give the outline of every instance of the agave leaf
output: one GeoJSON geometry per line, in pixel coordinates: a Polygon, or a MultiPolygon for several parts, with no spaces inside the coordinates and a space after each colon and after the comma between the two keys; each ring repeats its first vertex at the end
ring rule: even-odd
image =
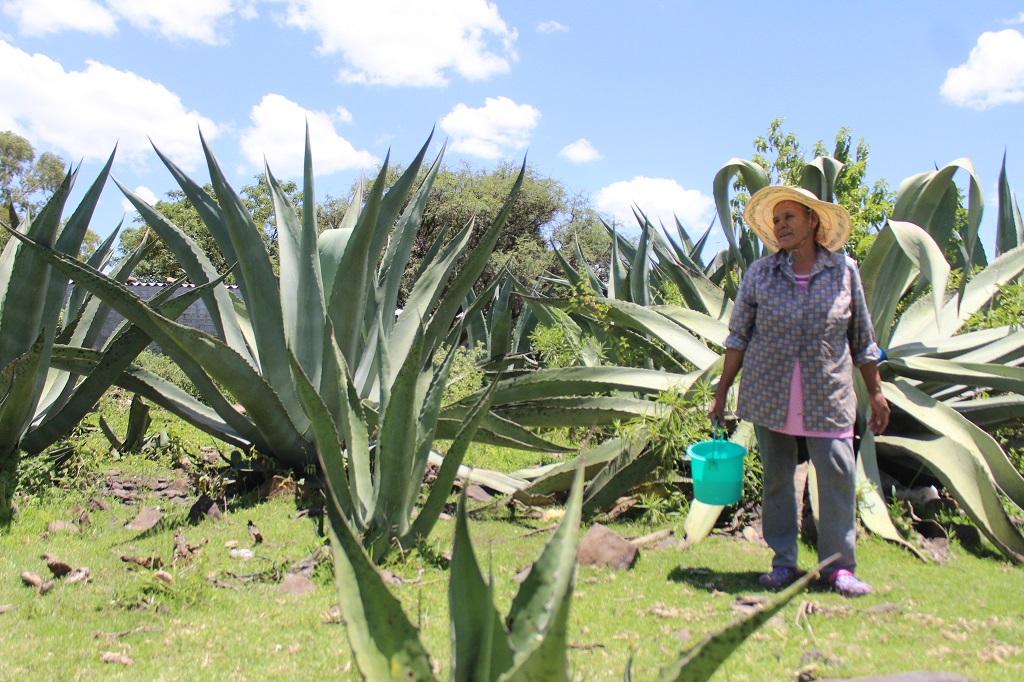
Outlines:
{"type": "Polygon", "coordinates": [[[950,268],[940,248],[926,232],[913,223],[891,220],[888,224],[903,251],[932,285],[935,316],[939,319],[944,301],[943,297],[950,272],[950,268]]]}
{"type": "Polygon", "coordinates": [[[903,314],[891,340],[891,346],[909,344],[926,339],[951,337],[960,329],[969,317],[978,311],[998,293],[998,287],[1018,277],[1024,270],[1024,246],[1005,252],[967,282],[962,295],[951,298],[943,307],[939,319],[938,332],[933,331],[936,327],[934,314],[929,307],[923,310],[914,304],[903,314]]]}
{"type": "Polygon", "coordinates": [[[1024,418],[1024,396],[1018,395],[1007,395],[984,398],[980,398],[952,403],[950,405],[953,409],[980,428],[990,431],[1024,418]]]}
{"type": "Polygon", "coordinates": [[[731,252],[743,271],[751,260],[741,255],[740,242],[735,224],[732,218],[732,209],[729,199],[729,193],[733,178],[737,175],[741,176],[744,184],[751,195],[770,183],[768,175],[761,166],[753,162],[736,158],[732,158],[716,174],[713,183],[713,193],[717,210],[719,222],[726,236],[731,252]]]}
{"type": "MultiPolygon", "coordinates": [[[[273,390],[277,396],[276,402],[283,406],[288,416],[298,427],[301,433],[309,424],[302,412],[288,365],[284,360],[288,350],[278,281],[260,232],[241,199],[229,185],[205,140],[200,136],[211,178],[212,184],[222,210],[225,224],[238,258],[238,278],[246,282],[244,301],[255,333],[256,351],[259,357],[261,377],[273,390]]],[[[231,349],[236,356],[240,354],[239,350],[231,349]]],[[[254,422],[260,425],[260,420],[254,417],[254,422]]]]}
{"type": "MultiPolygon", "coordinates": [[[[492,392],[487,392],[474,406],[463,426],[451,444],[438,471],[436,479],[432,485],[428,497],[412,525],[408,539],[401,543],[404,547],[409,541],[420,542],[427,538],[439,518],[457,476],[459,468],[481,422],[486,414],[492,392]]],[[[496,384],[492,382],[492,388],[496,384]]]]}
{"type": "Polygon", "coordinates": [[[801,172],[801,187],[810,191],[821,200],[828,202],[833,202],[835,182],[844,164],[836,159],[828,156],[824,156],[816,158],[804,166],[801,172]]]}
{"type": "MultiPolygon", "coordinates": [[[[475,440],[476,442],[532,451],[561,453],[570,452],[571,448],[565,447],[544,439],[527,429],[492,412],[486,412],[475,440]]],[[[472,406],[459,404],[443,408],[439,417],[437,430],[435,435],[437,439],[452,440],[456,435],[472,406]]]]}
{"type": "Polygon", "coordinates": [[[493,682],[504,671],[512,666],[513,656],[500,615],[494,605],[493,586],[482,575],[469,537],[464,490],[459,500],[449,582],[449,604],[452,650],[451,681],[456,682],[493,682]]]}
{"type": "Polygon", "coordinates": [[[617,228],[613,225],[609,229],[612,238],[609,280],[607,287],[607,295],[609,299],[623,300],[628,294],[628,286],[629,276],[624,264],[620,255],[620,247],[619,236],[617,232],[617,228]]]}
{"type": "Polygon", "coordinates": [[[522,426],[551,428],[562,427],[598,426],[608,424],[617,420],[626,421],[637,418],[654,418],[662,413],[664,407],[652,401],[623,397],[584,396],[560,398],[554,397],[536,401],[498,407],[495,411],[497,415],[522,426]]]}
{"type": "MultiPolygon", "coordinates": [[[[957,443],[975,459],[980,462],[979,468],[987,469],[983,481],[990,481],[1001,490],[1019,507],[1024,509],[1024,477],[1009,460],[1003,450],[991,436],[961,416],[952,408],[924,393],[903,379],[892,382],[883,382],[883,390],[888,400],[917,420],[926,429],[957,443]]],[[[982,486],[983,482],[979,480],[975,485],[982,486]]],[[[955,479],[954,484],[964,483],[955,479]]]]}
{"type": "Polygon", "coordinates": [[[674,351],[698,368],[703,368],[713,363],[719,356],[673,320],[667,318],[654,309],[628,302],[606,299],[599,302],[609,307],[608,314],[611,321],[643,333],[649,334],[661,340],[674,351]]]}
{"type": "Polygon", "coordinates": [[[355,364],[362,353],[364,335],[367,331],[364,312],[369,298],[374,296],[373,271],[378,258],[369,259],[374,239],[374,233],[378,228],[377,220],[379,215],[389,161],[388,154],[371,189],[367,200],[348,239],[332,284],[328,307],[328,311],[339,348],[350,364],[355,364]]]}
{"type": "MultiPolygon", "coordinates": [[[[46,449],[70,431],[93,407],[107,389],[151,341],[150,337],[137,327],[125,324],[123,330],[115,332],[107,344],[101,357],[98,353],[94,364],[87,372],[76,372],[84,378],[64,400],[56,402],[45,411],[37,408],[36,425],[25,439],[23,446],[28,452],[38,452],[46,449]]],[[[174,287],[168,287],[149,302],[151,307],[156,307],[171,320],[175,319],[206,291],[204,287],[198,287],[168,302],[174,287]]],[[[60,353],[76,353],[64,347],[54,346],[50,365],[56,369],[67,369],[60,365],[56,357],[60,353]]]]}
{"type": "Polygon", "coordinates": [[[722,347],[729,333],[727,315],[724,321],[681,306],[671,305],[652,306],[651,309],[685,328],[694,334],[707,340],[722,347]]]}
{"type": "Polygon", "coordinates": [[[370,559],[349,527],[341,517],[341,510],[330,501],[328,506],[337,593],[346,631],[358,668],[365,679],[397,682],[435,680],[428,655],[419,639],[416,627],[409,621],[398,600],[390,593],[370,559]]]}
{"type": "Polygon", "coordinates": [[[255,372],[246,360],[216,338],[202,332],[169,320],[152,310],[122,286],[74,259],[52,251],[17,233],[17,238],[33,246],[36,253],[97,296],[103,298],[116,310],[149,334],[174,361],[184,368],[190,360],[209,370],[211,376],[229,389],[244,405],[274,454],[285,464],[301,467],[308,463],[307,444],[303,436],[309,420],[302,414],[303,424],[298,428],[275,392],[262,376],[255,372]]]}
{"type": "Polygon", "coordinates": [[[1024,225],[1018,205],[1008,182],[1006,172],[1006,155],[1005,150],[998,181],[998,206],[996,226],[996,237],[995,248],[997,256],[1021,246],[1024,241],[1024,225]]]}
{"type": "Polygon", "coordinates": [[[270,189],[277,223],[280,258],[279,276],[280,302],[285,338],[303,371],[315,386],[320,386],[326,312],[326,306],[322,284],[315,218],[315,201],[313,197],[312,163],[308,127],[307,123],[305,144],[304,167],[303,221],[299,219],[283,188],[266,165],[266,175],[270,189]]]}
{"type": "Polygon", "coordinates": [[[382,417],[377,449],[380,466],[376,470],[380,485],[379,510],[391,528],[397,528],[394,536],[401,537],[408,533],[413,506],[422,481],[422,470],[414,472],[414,452],[417,440],[419,408],[416,399],[423,347],[423,330],[420,326],[408,355],[403,358],[386,404],[382,403],[382,417]]]}
{"type": "Polygon", "coordinates": [[[723,662],[752,634],[756,631],[806,588],[807,584],[818,576],[821,570],[832,561],[834,557],[822,563],[818,567],[795,582],[762,608],[738,619],[729,625],[715,632],[709,633],[695,646],[687,652],[677,661],[662,668],[659,678],[660,682],[699,682],[710,679],[723,662]]]}
{"type": "MultiPolygon", "coordinates": [[[[233,263],[238,262],[239,258],[229,232],[223,212],[215,199],[189,177],[154,145],[154,150],[182,190],[185,196],[193,206],[214,239],[224,258],[227,263],[233,263]]],[[[249,299],[248,283],[243,278],[239,278],[238,285],[243,297],[249,299]]]]}
{"type": "Polygon", "coordinates": [[[583,472],[582,467],[577,470],[575,481],[562,519],[514,597],[506,622],[517,668],[503,679],[532,680],[568,680],[568,662],[565,655],[567,613],[575,579],[578,531],[581,518],[582,484],[583,472]]]}
{"type": "Polygon", "coordinates": [[[294,353],[290,353],[289,358],[297,383],[298,392],[312,424],[318,458],[323,471],[332,503],[342,514],[345,518],[354,520],[358,528],[361,525],[358,518],[353,519],[353,500],[345,470],[345,455],[339,437],[339,431],[326,406],[320,398],[310,378],[306,375],[294,353]]]}
{"type": "Polygon", "coordinates": [[[37,370],[41,362],[45,345],[44,333],[40,333],[36,341],[27,352],[16,358],[0,369],[0,468],[7,470],[8,460],[16,453],[21,439],[28,427],[35,405],[35,383],[37,370]]]}
{"type": "MultiPolygon", "coordinates": [[[[49,264],[35,253],[26,250],[18,240],[10,239],[0,256],[0,301],[4,302],[0,309],[0,368],[5,367],[33,347],[39,337],[48,290],[46,283],[50,280],[49,264]]],[[[74,172],[65,176],[61,184],[36,216],[16,231],[9,230],[13,236],[27,236],[49,246],[53,244],[60,222],[61,213],[74,179],[74,172]]],[[[44,346],[52,343],[53,334],[49,333],[49,341],[44,339],[44,346]]],[[[49,348],[44,348],[41,352],[46,355],[49,348]]],[[[66,293],[62,287],[61,297],[66,293]]]]}
{"type": "MultiPolygon", "coordinates": [[[[569,368],[545,369],[503,380],[498,384],[492,404],[496,406],[522,401],[563,396],[584,395],[588,393],[617,391],[647,394],[659,393],[673,387],[686,390],[700,375],[699,371],[683,375],[668,374],[660,371],[625,367],[571,367],[569,368]]],[[[466,401],[476,398],[470,397],[466,401]]]]}
{"type": "Polygon", "coordinates": [[[948,491],[990,541],[1009,558],[1017,563],[1024,563],[1024,540],[1004,510],[988,467],[966,447],[946,436],[937,436],[913,438],[893,436],[880,436],[877,441],[888,450],[913,457],[924,463],[941,480],[948,491]]]}
{"type": "MultiPolygon", "coordinates": [[[[117,185],[133,205],[146,223],[161,239],[174,256],[191,281],[200,286],[220,277],[210,260],[195,241],[187,234],[118,181],[117,185]]],[[[256,359],[252,357],[243,335],[238,325],[229,293],[224,288],[215,288],[207,294],[204,301],[218,334],[230,346],[244,356],[249,358],[254,367],[258,367],[256,359]]]]}
{"type": "MultiPolygon", "coordinates": [[[[70,328],[78,317],[82,306],[87,296],[87,292],[74,286],[68,296],[68,300],[65,305],[62,326],[58,338],[65,333],[69,334],[74,330],[70,328]]],[[[88,259],[87,263],[96,270],[103,271],[113,250],[113,246],[123,224],[123,219],[97,248],[93,255],[88,259]]]]}
{"type": "Polygon", "coordinates": [[[609,508],[622,496],[628,494],[629,490],[646,479],[658,464],[658,458],[653,451],[646,449],[649,442],[649,435],[645,427],[622,437],[623,447],[619,455],[607,464],[590,482],[586,489],[582,512],[584,518],[588,518],[609,508]]]}
{"type": "Polygon", "coordinates": [[[897,375],[941,386],[963,386],[989,388],[1024,394],[1024,368],[985,363],[959,362],[925,357],[894,359],[888,361],[888,367],[897,375]]]}
{"type": "MultiPolygon", "coordinates": [[[[927,560],[925,556],[905,539],[893,522],[881,490],[880,476],[877,461],[875,436],[868,430],[862,433],[857,458],[857,508],[860,519],[871,533],[902,546],[923,560],[927,560]]],[[[816,477],[809,477],[808,483],[816,482],[816,477]]],[[[818,498],[816,492],[812,498],[816,502],[818,498]]]]}
{"type": "Polygon", "coordinates": [[[650,231],[654,229],[644,217],[643,221],[640,238],[629,274],[630,294],[632,303],[641,306],[646,306],[651,304],[650,287],[650,231]]]}

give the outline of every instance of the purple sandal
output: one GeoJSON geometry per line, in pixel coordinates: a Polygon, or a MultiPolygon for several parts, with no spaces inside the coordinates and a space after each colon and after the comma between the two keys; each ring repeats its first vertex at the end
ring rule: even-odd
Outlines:
{"type": "Polygon", "coordinates": [[[855,577],[853,573],[847,569],[838,569],[829,576],[826,581],[836,593],[844,597],[858,597],[870,594],[872,590],[871,586],[855,577]]]}
{"type": "Polygon", "coordinates": [[[789,566],[774,566],[770,573],[763,574],[759,576],[758,581],[761,585],[775,589],[786,587],[794,582],[801,577],[802,573],[797,568],[789,566]]]}

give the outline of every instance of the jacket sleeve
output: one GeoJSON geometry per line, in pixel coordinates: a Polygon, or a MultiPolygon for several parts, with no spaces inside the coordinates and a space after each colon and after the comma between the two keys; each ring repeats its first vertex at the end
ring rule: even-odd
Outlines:
{"type": "Polygon", "coordinates": [[[750,341],[753,331],[756,317],[757,303],[756,299],[757,281],[764,268],[759,266],[759,262],[755,262],[748,270],[741,284],[733,305],[729,325],[730,332],[723,345],[727,348],[745,351],[750,341]]]}
{"type": "Polygon", "coordinates": [[[848,337],[852,358],[855,365],[860,366],[870,362],[876,362],[882,357],[876,340],[858,268],[855,261],[851,258],[847,258],[847,268],[850,275],[851,295],[851,317],[848,332],[848,337]]]}

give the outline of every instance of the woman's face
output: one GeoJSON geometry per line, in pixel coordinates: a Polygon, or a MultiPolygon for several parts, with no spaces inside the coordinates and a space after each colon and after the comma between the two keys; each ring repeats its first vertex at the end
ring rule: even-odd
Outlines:
{"type": "Polygon", "coordinates": [[[790,250],[805,246],[814,241],[814,232],[818,223],[817,215],[807,207],[797,202],[789,200],[784,200],[776,204],[773,211],[773,223],[775,236],[781,250],[790,250]]]}

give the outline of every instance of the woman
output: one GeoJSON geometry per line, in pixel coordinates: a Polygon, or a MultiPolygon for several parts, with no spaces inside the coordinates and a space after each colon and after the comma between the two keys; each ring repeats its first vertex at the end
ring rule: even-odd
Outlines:
{"type": "Polygon", "coordinates": [[[794,478],[797,456],[797,437],[804,436],[817,477],[819,501],[818,554],[820,561],[839,553],[839,558],[821,578],[843,597],[870,594],[871,586],[855,577],[855,462],[852,442],[857,400],[854,388],[853,365],[857,366],[867,388],[870,408],[869,428],[877,435],[885,430],[890,416],[876,365],[879,356],[856,262],[839,251],[851,234],[850,216],[842,206],[818,200],[810,191],[771,185],[753,194],[743,214],[747,223],[772,253],[749,266],[736,298],[729,326],[723,370],[708,417],[723,419],[727,392],[740,370],[744,369],[737,405],[737,416],[754,424],[764,471],[763,536],[774,553],[771,571],[759,577],[760,584],[775,588],[790,584],[801,575],[797,567],[798,522],[794,478]]]}

